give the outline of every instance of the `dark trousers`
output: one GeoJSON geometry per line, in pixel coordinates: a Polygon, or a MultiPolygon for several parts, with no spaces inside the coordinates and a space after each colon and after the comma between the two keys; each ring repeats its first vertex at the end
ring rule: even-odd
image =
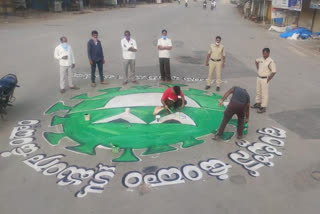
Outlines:
{"type": "Polygon", "coordinates": [[[222,121],[218,130],[217,135],[222,136],[222,135],[227,124],[230,120],[234,114],[236,114],[238,118],[238,122],[237,131],[238,136],[242,136],[243,134],[244,126],[244,122],[245,110],[246,104],[242,104],[231,102],[230,102],[227,108],[224,113],[224,117],[222,121]]]}
{"type": "Polygon", "coordinates": [[[164,80],[171,81],[170,66],[170,58],[159,58],[160,69],[161,79],[161,80],[166,81],[164,80]]]}
{"type": "MultiPolygon", "coordinates": [[[[169,100],[165,101],[165,103],[168,107],[169,108],[174,107],[176,110],[177,108],[182,106],[182,99],[178,98],[180,99],[178,99],[175,101],[169,100]]],[[[184,104],[186,105],[187,103],[186,99],[184,104]]]]}
{"type": "Polygon", "coordinates": [[[98,66],[99,74],[101,83],[103,80],[104,82],[103,71],[103,64],[102,60],[98,61],[93,61],[93,64],[91,66],[91,79],[92,83],[95,83],[95,76],[96,66],[98,66]]]}

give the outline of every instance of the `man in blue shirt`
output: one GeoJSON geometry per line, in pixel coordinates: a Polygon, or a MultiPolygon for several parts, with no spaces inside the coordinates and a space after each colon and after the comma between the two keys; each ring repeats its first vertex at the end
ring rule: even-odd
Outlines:
{"type": "Polygon", "coordinates": [[[229,104],[228,105],[224,113],[224,117],[216,134],[214,135],[213,140],[219,140],[221,137],[227,124],[235,113],[238,117],[237,136],[238,139],[242,139],[243,135],[244,126],[244,122],[248,123],[249,121],[250,98],[250,97],[248,93],[247,93],[246,89],[245,89],[238,87],[233,87],[227,91],[219,102],[219,106],[221,106],[226,98],[231,94],[233,94],[229,104]],[[244,121],[244,118],[246,118],[246,121],[244,121]]]}
{"type": "Polygon", "coordinates": [[[104,80],[103,71],[103,64],[105,64],[105,60],[104,58],[102,46],[100,40],[98,40],[98,32],[94,30],[93,32],[92,30],[92,38],[88,41],[87,46],[87,51],[89,60],[91,67],[91,82],[92,82],[91,86],[94,87],[96,86],[95,80],[95,76],[96,66],[98,66],[99,73],[100,79],[101,84],[106,84],[108,83],[104,80]]]}

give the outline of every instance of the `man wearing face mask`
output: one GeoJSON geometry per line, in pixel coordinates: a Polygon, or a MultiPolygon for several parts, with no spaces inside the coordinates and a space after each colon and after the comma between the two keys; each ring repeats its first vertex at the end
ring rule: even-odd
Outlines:
{"type": "Polygon", "coordinates": [[[130,30],[129,32],[128,30],[124,32],[125,39],[124,37],[121,41],[122,52],[123,56],[123,62],[125,74],[125,79],[123,83],[123,85],[126,85],[130,79],[133,83],[136,83],[135,76],[135,62],[137,47],[136,41],[130,37],[130,30]],[[128,75],[129,65],[130,67],[130,74],[128,79],[128,75]]]}
{"type": "Polygon", "coordinates": [[[58,45],[55,49],[54,53],[54,57],[59,60],[60,68],[60,91],[61,93],[65,93],[66,89],[66,79],[68,79],[69,88],[75,90],[79,89],[79,88],[73,85],[72,78],[72,70],[75,66],[75,60],[73,52],[71,47],[67,42],[67,38],[63,35],[60,39],[60,45],[58,45]]]}
{"type": "Polygon", "coordinates": [[[220,91],[221,79],[221,68],[223,68],[225,64],[225,50],[224,46],[220,44],[221,42],[221,38],[222,37],[218,36],[216,38],[216,43],[210,45],[210,49],[209,49],[206,61],[206,66],[209,66],[209,71],[207,84],[205,88],[206,90],[209,89],[212,81],[213,72],[215,71],[216,73],[216,91],[220,91]],[[209,61],[210,59],[210,63],[209,61]]]}
{"type": "Polygon", "coordinates": [[[157,46],[159,51],[159,60],[160,68],[161,80],[164,81],[171,82],[170,63],[170,52],[172,48],[172,44],[171,39],[170,40],[167,36],[167,30],[163,29],[165,30],[162,30],[162,37],[159,39],[158,40],[157,46]]]}

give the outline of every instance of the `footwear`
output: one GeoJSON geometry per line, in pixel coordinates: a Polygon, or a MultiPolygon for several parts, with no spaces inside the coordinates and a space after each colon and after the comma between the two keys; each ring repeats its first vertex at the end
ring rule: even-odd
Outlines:
{"type": "Polygon", "coordinates": [[[124,80],[123,85],[125,85],[129,82],[125,81],[124,80]]]}
{"type": "Polygon", "coordinates": [[[66,92],[66,90],[65,89],[61,89],[60,92],[62,94],[66,92]]]}
{"type": "Polygon", "coordinates": [[[260,107],[257,111],[257,113],[262,113],[266,112],[266,107],[260,107]]]}
{"type": "Polygon", "coordinates": [[[239,140],[243,138],[243,135],[238,135],[237,138],[239,140]]]}
{"type": "Polygon", "coordinates": [[[210,86],[206,86],[205,89],[206,90],[210,89],[210,86]]]}
{"type": "Polygon", "coordinates": [[[106,85],[107,84],[108,84],[105,80],[99,83],[106,85]]]}
{"type": "Polygon", "coordinates": [[[216,91],[220,91],[220,87],[216,87],[216,91]]]}
{"type": "Polygon", "coordinates": [[[167,80],[167,83],[172,83],[172,80],[167,80]]]}
{"type": "Polygon", "coordinates": [[[137,84],[137,81],[135,80],[133,80],[132,83],[137,84]]]}
{"type": "Polygon", "coordinates": [[[221,139],[221,136],[217,134],[216,133],[212,139],[213,140],[217,141],[221,139]]]}
{"type": "Polygon", "coordinates": [[[261,103],[255,103],[255,104],[250,107],[253,108],[259,108],[257,109],[261,108],[261,103]]]}
{"type": "Polygon", "coordinates": [[[96,87],[96,83],[91,83],[91,87],[96,87]]]}
{"type": "Polygon", "coordinates": [[[71,87],[70,88],[70,89],[77,90],[81,89],[80,88],[75,86],[71,87]]]}

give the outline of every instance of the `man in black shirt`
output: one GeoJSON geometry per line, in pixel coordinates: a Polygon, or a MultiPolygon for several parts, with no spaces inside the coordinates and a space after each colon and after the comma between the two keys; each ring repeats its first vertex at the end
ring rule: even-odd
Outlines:
{"type": "Polygon", "coordinates": [[[249,119],[250,95],[249,97],[249,95],[245,89],[238,87],[233,87],[226,92],[223,97],[219,102],[219,106],[221,106],[226,98],[231,94],[233,94],[231,100],[226,109],[224,113],[224,117],[216,134],[214,135],[213,140],[219,140],[221,137],[227,124],[230,120],[234,114],[236,114],[238,118],[237,134],[237,138],[240,139],[243,137],[244,123],[244,117],[246,117],[246,123],[248,123],[249,119]]]}
{"type": "Polygon", "coordinates": [[[104,80],[103,71],[103,64],[105,64],[105,60],[102,47],[101,42],[98,38],[98,32],[94,30],[93,32],[92,30],[92,38],[88,41],[87,46],[87,51],[89,60],[91,67],[91,86],[94,87],[96,86],[95,80],[95,76],[96,66],[98,66],[99,73],[100,79],[101,84],[106,84],[108,83],[104,80]]]}

